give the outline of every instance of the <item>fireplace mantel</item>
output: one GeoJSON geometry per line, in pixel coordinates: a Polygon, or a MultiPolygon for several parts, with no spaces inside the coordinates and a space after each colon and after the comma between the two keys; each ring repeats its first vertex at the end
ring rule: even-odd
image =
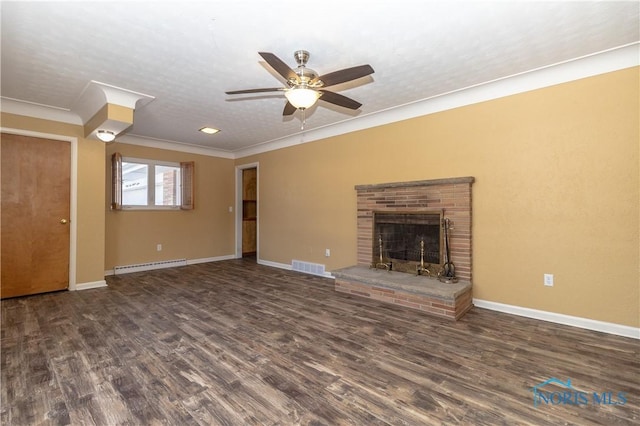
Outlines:
{"type": "Polygon", "coordinates": [[[476,179],[473,177],[456,177],[454,178],[448,178],[427,180],[403,182],[386,183],[362,185],[356,185],[355,188],[358,191],[364,191],[391,188],[399,188],[414,187],[427,186],[446,185],[467,184],[471,185],[476,179]]]}

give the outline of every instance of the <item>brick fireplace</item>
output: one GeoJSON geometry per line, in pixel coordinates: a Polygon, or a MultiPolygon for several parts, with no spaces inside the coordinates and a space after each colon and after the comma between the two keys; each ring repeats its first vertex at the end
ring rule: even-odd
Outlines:
{"type": "Polygon", "coordinates": [[[472,217],[471,186],[474,181],[473,177],[452,178],[355,186],[357,197],[357,266],[334,271],[336,278],[336,290],[407,306],[450,318],[459,319],[471,306],[472,256],[472,217]],[[450,260],[455,266],[455,273],[460,282],[450,284],[439,282],[438,279],[411,275],[411,268],[405,268],[405,272],[389,271],[370,269],[380,251],[376,250],[378,239],[374,234],[374,217],[378,213],[425,213],[440,214],[443,220],[448,218],[451,225],[449,230],[450,260]]]}
{"type": "Polygon", "coordinates": [[[358,265],[369,266],[373,258],[373,249],[376,242],[373,233],[373,220],[374,212],[424,212],[443,211],[443,217],[451,220],[450,238],[451,260],[455,266],[457,276],[462,280],[471,281],[471,263],[472,259],[471,244],[471,186],[474,181],[473,177],[456,178],[356,186],[357,196],[357,213],[358,265]]]}

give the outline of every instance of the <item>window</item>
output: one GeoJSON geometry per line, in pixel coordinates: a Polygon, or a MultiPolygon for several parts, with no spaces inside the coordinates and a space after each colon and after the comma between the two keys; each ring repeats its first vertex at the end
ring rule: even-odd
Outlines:
{"type": "Polygon", "coordinates": [[[193,209],[193,176],[194,162],[176,163],[134,158],[123,158],[118,152],[112,155],[112,199],[111,208],[116,210],[125,209],[193,209]]]}

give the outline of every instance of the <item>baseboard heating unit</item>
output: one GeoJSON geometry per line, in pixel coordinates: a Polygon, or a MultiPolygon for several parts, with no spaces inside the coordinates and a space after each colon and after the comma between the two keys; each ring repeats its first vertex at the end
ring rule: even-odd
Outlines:
{"type": "Polygon", "coordinates": [[[325,276],[325,265],[296,260],[292,260],[292,270],[321,276],[325,276]]]}
{"type": "Polygon", "coordinates": [[[158,261],[154,262],[144,263],[122,266],[118,266],[114,267],[114,275],[124,274],[129,273],[152,270],[182,266],[188,265],[186,259],[177,259],[175,260],[158,261]]]}

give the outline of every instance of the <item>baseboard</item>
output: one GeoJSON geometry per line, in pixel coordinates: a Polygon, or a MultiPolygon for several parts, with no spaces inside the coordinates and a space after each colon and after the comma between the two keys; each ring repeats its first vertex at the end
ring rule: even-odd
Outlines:
{"type": "MultiPolygon", "coordinates": [[[[286,264],[270,261],[265,260],[257,259],[257,263],[261,265],[277,268],[282,269],[293,271],[293,268],[291,264],[286,264]]],[[[320,276],[333,279],[335,278],[330,272],[326,272],[322,275],[314,274],[309,274],[311,275],[320,276]]],[[[296,269],[296,272],[305,273],[304,271],[297,271],[296,269]]]]}
{"type": "Polygon", "coordinates": [[[477,299],[473,299],[473,304],[477,307],[524,317],[540,320],[592,330],[636,339],[640,339],[640,328],[633,327],[589,319],[533,309],[477,299]]]}
{"type": "Polygon", "coordinates": [[[205,258],[187,260],[187,265],[199,264],[202,263],[215,262],[219,261],[235,259],[235,255],[223,255],[225,256],[221,256],[205,258]]]}
{"type": "Polygon", "coordinates": [[[289,264],[284,264],[276,262],[258,259],[257,258],[257,263],[261,265],[288,270],[292,270],[292,266],[289,264]]]}
{"type": "Polygon", "coordinates": [[[76,284],[74,289],[73,290],[77,291],[98,288],[107,287],[107,284],[105,280],[100,280],[98,281],[90,282],[78,284],[76,284]]]}
{"type": "MultiPolygon", "coordinates": [[[[186,264],[189,265],[204,263],[220,261],[226,260],[235,259],[235,255],[223,255],[225,256],[210,257],[206,258],[190,259],[186,259],[186,264]]],[[[113,269],[109,270],[105,270],[104,275],[107,276],[115,275],[115,271],[113,269]]],[[[148,269],[140,268],[136,270],[137,272],[147,270],[159,269],[155,267],[149,267],[148,269]]]]}

